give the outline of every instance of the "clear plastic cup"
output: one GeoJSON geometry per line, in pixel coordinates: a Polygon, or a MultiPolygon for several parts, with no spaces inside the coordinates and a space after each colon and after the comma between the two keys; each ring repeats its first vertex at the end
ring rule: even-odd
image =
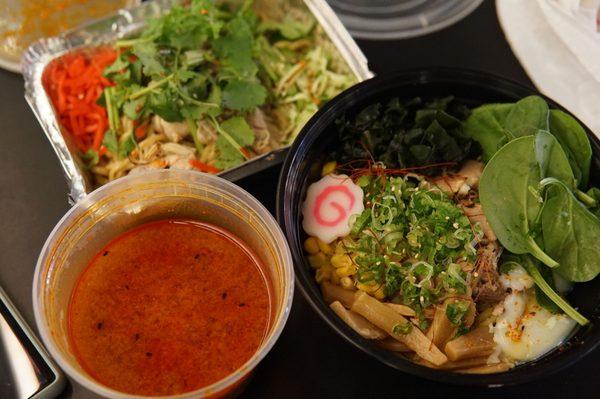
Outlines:
{"type": "Polygon", "coordinates": [[[255,354],[240,368],[225,378],[201,389],[167,398],[235,397],[241,391],[251,372],[276,342],[287,320],[292,303],[294,283],[293,266],[288,245],[277,223],[271,215],[255,198],[239,187],[221,178],[192,171],[160,170],[137,175],[130,175],[105,185],[78,202],[59,222],[49,236],[39,257],[34,276],[33,304],[36,323],[43,342],[59,365],[70,377],[88,389],[102,396],[112,398],[128,398],[141,397],[116,391],[94,380],[79,364],[72,352],[67,332],[67,308],[76,280],[95,254],[116,236],[139,225],[152,221],[169,218],[186,218],[210,223],[230,231],[247,244],[261,260],[272,286],[272,314],[267,333],[255,354]]]}
{"type": "Polygon", "coordinates": [[[326,0],[352,35],[356,38],[375,40],[390,40],[420,36],[434,32],[449,26],[465,18],[481,4],[483,0],[326,0]]]}

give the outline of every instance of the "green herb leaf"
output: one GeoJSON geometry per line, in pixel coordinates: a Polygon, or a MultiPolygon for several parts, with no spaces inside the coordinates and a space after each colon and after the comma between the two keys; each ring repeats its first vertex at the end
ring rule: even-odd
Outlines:
{"type": "Polygon", "coordinates": [[[249,23],[242,16],[238,16],[230,21],[227,27],[228,33],[215,42],[214,47],[216,54],[220,58],[224,68],[239,78],[251,78],[257,73],[258,68],[252,57],[253,37],[249,23]]]}
{"type": "Polygon", "coordinates": [[[356,235],[363,231],[367,225],[370,221],[371,217],[371,209],[367,208],[357,217],[354,223],[351,228],[351,235],[356,235]]]}
{"type": "Polygon", "coordinates": [[[158,58],[158,52],[154,43],[150,42],[138,42],[133,46],[132,53],[139,59],[142,64],[144,73],[149,75],[156,76],[160,76],[166,73],[165,69],[162,65],[158,58]]]}
{"type": "Polygon", "coordinates": [[[220,169],[228,169],[239,165],[245,161],[244,157],[240,154],[238,150],[233,147],[223,136],[219,136],[216,142],[216,147],[219,152],[219,156],[215,163],[215,166],[220,169]]]}
{"type": "Polygon", "coordinates": [[[233,145],[232,141],[239,147],[247,146],[253,143],[254,139],[254,133],[243,117],[233,117],[222,123],[217,129],[221,134],[217,140],[216,145],[219,152],[219,158],[215,164],[215,166],[221,169],[227,169],[238,165],[246,160],[237,147],[233,145]]]}
{"type": "Polygon", "coordinates": [[[137,120],[139,117],[146,101],[146,97],[141,97],[137,99],[125,102],[122,107],[124,115],[131,120],[137,120]]]}
{"type": "Polygon", "coordinates": [[[125,69],[129,67],[130,63],[124,55],[119,55],[113,63],[106,68],[104,69],[103,74],[106,76],[110,76],[111,74],[118,73],[125,69]]]}
{"type": "Polygon", "coordinates": [[[253,131],[244,118],[237,116],[239,117],[233,117],[221,123],[221,127],[242,147],[249,146],[254,142],[255,136],[253,131]]]}
{"type": "Polygon", "coordinates": [[[98,152],[91,148],[84,153],[82,157],[86,161],[86,165],[88,169],[98,164],[99,160],[99,156],[98,152]]]}
{"type": "Polygon", "coordinates": [[[163,90],[151,93],[147,102],[146,105],[152,113],[155,113],[163,119],[169,122],[181,122],[185,118],[181,114],[181,109],[179,105],[179,98],[178,94],[170,90],[163,90]]]}
{"type": "Polygon", "coordinates": [[[464,319],[468,312],[470,307],[470,302],[466,300],[456,300],[448,305],[447,304],[445,313],[447,317],[451,324],[457,327],[463,323],[464,319]]]}
{"type": "Polygon", "coordinates": [[[120,144],[118,153],[120,158],[124,158],[128,156],[131,151],[135,148],[137,144],[135,140],[135,138],[133,134],[129,134],[129,136],[120,144]]]}
{"type": "Polygon", "coordinates": [[[413,324],[412,323],[407,321],[407,322],[395,324],[392,328],[392,334],[398,336],[406,335],[410,333],[411,332],[413,328],[413,324]]]}
{"type": "Polygon", "coordinates": [[[113,154],[118,155],[119,153],[119,145],[116,134],[112,129],[110,129],[106,131],[106,132],[103,139],[103,144],[107,149],[109,151],[113,154]]]}
{"type": "Polygon", "coordinates": [[[297,40],[308,35],[313,29],[315,24],[315,20],[307,21],[302,21],[287,16],[282,22],[268,21],[263,22],[259,27],[259,31],[276,31],[280,33],[283,38],[290,40],[297,40]]]}
{"type": "Polygon", "coordinates": [[[224,107],[234,110],[249,110],[265,103],[266,96],[266,90],[260,83],[249,81],[233,80],[226,85],[223,91],[222,103],[224,107]]]}

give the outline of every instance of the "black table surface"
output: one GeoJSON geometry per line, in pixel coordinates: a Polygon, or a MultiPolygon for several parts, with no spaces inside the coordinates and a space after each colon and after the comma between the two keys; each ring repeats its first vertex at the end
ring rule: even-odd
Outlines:
{"type": "MultiPolygon", "coordinates": [[[[561,397],[600,398],[600,382],[596,368],[600,361],[600,351],[595,352],[563,372],[531,384],[505,388],[477,389],[435,383],[404,374],[379,363],[344,341],[320,319],[301,295],[297,292],[289,320],[279,341],[257,369],[242,398],[318,398],[359,397],[364,398],[409,397],[424,398],[438,396],[448,398],[454,397],[501,398],[534,397],[557,398],[561,397]]],[[[39,252],[48,234],[68,208],[67,189],[58,161],[38,124],[23,98],[23,83],[20,76],[0,70],[0,226],[0,282],[30,325],[34,323],[31,297],[32,275],[39,252]]],[[[378,74],[401,69],[431,66],[452,66],[487,71],[530,85],[530,81],[512,53],[499,26],[493,1],[487,0],[474,13],[454,26],[428,36],[399,41],[376,42],[358,41],[369,61],[371,69],[378,74]]],[[[238,182],[273,211],[279,168],[272,169],[238,182]]],[[[67,398],[93,398],[98,397],[72,382],[61,396],[67,398]]]]}

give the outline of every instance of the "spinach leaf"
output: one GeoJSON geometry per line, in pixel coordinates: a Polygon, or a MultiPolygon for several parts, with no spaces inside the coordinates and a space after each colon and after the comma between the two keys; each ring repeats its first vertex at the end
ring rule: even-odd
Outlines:
{"type": "Polygon", "coordinates": [[[600,189],[596,187],[591,187],[586,193],[587,197],[592,199],[595,202],[588,208],[596,217],[600,218],[600,189]]]}
{"type": "Polygon", "coordinates": [[[561,276],[572,282],[583,282],[593,280],[600,272],[600,248],[597,243],[600,232],[600,220],[589,211],[583,204],[579,202],[569,188],[562,182],[554,178],[547,178],[540,183],[547,188],[546,198],[541,217],[543,241],[547,253],[559,262],[560,266],[556,270],[561,276]]]}
{"type": "Polygon", "coordinates": [[[541,178],[552,177],[559,179],[572,189],[576,186],[575,181],[575,177],[569,163],[567,156],[556,138],[548,132],[544,131],[539,131],[535,136],[535,149],[536,157],[540,170],[540,174],[541,178]]]}
{"type": "Polygon", "coordinates": [[[538,130],[548,130],[549,123],[548,118],[549,109],[545,100],[538,96],[528,96],[516,102],[507,115],[504,126],[514,137],[519,137],[536,134],[538,130]]]}
{"type": "Polygon", "coordinates": [[[586,187],[588,183],[592,152],[590,143],[586,133],[582,126],[572,117],[566,113],[559,110],[551,110],[549,121],[550,132],[556,137],[567,155],[569,162],[580,187],[586,187]]]}
{"type": "Polygon", "coordinates": [[[513,138],[512,136],[504,127],[506,119],[513,106],[512,104],[487,104],[474,109],[471,114],[464,123],[464,131],[467,136],[479,142],[482,149],[482,159],[487,162],[501,147],[513,138]]]}
{"type": "Polygon", "coordinates": [[[466,135],[479,142],[483,150],[483,160],[487,162],[502,146],[515,138],[530,135],[534,135],[540,130],[548,131],[549,127],[548,116],[549,111],[546,102],[539,96],[529,96],[515,103],[487,104],[474,109],[471,115],[464,123],[464,130],[466,135]]]}
{"type": "MultiPolygon", "coordinates": [[[[561,311],[560,307],[547,295],[544,292],[540,287],[540,286],[536,284],[535,289],[535,293],[538,304],[547,310],[552,313],[557,313],[561,311]]],[[[532,261],[542,277],[552,290],[556,292],[557,291],[554,282],[553,273],[551,269],[539,264],[534,258],[528,257],[532,261]]]]}
{"type": "Polygon", "coordinates": [[[576,310],[551,287],[540,272],[540,268],[536,264],[534,259],[530,256],[525,255],[520,257],[519,263],[523,266],[533,279],[537,287],[546,295],[548,299],[552,301],[571,318],[581,325],[587,325],[590,321],[582,315],[576,310]]]}
{"type": "Polygon", "coordinates": [[[480,183],[480,199],[484,213],[492,229],[503,246],[511,252],[518,254],[530,253],[550,267],[555,267],[559,264],[548,256],[538,245],[532,235],[534,224],[542,205],[530,188],[538,186],[540,179],[540,169],[536,160],[534,136],[525,136],[514,140],[503,146],[492,158],[485,167],[480,183]]]}

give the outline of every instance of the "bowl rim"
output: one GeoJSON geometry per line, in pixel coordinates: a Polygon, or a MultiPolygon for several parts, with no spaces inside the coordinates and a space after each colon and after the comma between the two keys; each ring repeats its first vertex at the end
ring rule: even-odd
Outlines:
{"type": "Polygon", "coordinates": [[[220,392],[228,392],[244,382],[277,342],[286,324],[290,314],[294,297],[295,283],[291,251],[282,230],[271,213],[253,196],[244,189],[229,181],[218,176],[186,170],[167,169],[146,172],[142,174],[125,176],[103,185],[79,201],[64,214],[52,230],[45,242],[38,258],[34,272],[32,296],[35,323],[42,341],[52,357],[68,376],[90,391],[102,396],[123,399],[147,398],[180,399],[209,397],[220,392]],[[42,311],[40,283],[53,237],[62,229],[67,227],[67,222],[72,214],[83,211],[93,206],[98,200],[102,199],[105,192],[120,186],[125,190],[136,184],[149,184],[156,181],[165,185],[180,182],[198,182],[204,180],[201,184],[212,186],[211,182],[222,184],[226,187],[221,189],[249,208],[254,210],[274,236],[273,245],[278,245],[283,259],[281,267],[283,281],[288,282],[288,287],[284,289],[282,303],[275,313],[274,326],[272,331],[247,361],[233,372],[220,380],[199,389],[174,395],[160,396],[144,396],[125,393],[106,386],[85,373],[77,370],[69,364],[55,343],[52,332],[47,326],[46,314],[42,311]]]}
{"type": "MultiPolygon", "coordinates": [[[[535,88],[524,85],[512,79],[487,72],[472,69],[448,67],[429,67],[425,68],[414,68],[383,74],[353,86],[341,93],[322,107],[307,123],[297,137],[290,149],[282,167],[277,191],[276,216],[287,238],[292,254],[298,289],[306,300],[322,319],[338,334],[355,347],[385,364],[400,371],[422,378],[455,385],[498,387],[525,383],[551,375],[570,366],[600,346],[600,336],[594,341],[575,346],[562,353],[560,361],[551,362],[519,373],[520,367],[502,373],[469,375],[434,369],[416,364],[407,359],[394,355],[383,349],[370,346],[368,340],[361,337],[336,316],[323,301],[321,295],[316,295],[307,288],[311,284],[315,284],[312,274],[305,270],[305,261],[301,243],[297,243],[295,239],[296,225],[287,223],[287,218],[296,211],[289,208],[292,201],[291,196],[286,189],[286,183],[291,172],[297,171],[299,150],[311,147],[326,126],[330,126],[340,112],[346,111],[369,97],[376,97],[378,92],[385,92],[389,86],[401,87],[401,82],[412,79],[411,84],[436,84],[447,83],[476,86],[496,91],[499,95],[503,92],[515,96],[537,95],[545,99],[551,108],[563,111],[575,118],[585,130],[593,150],[593,157],[600,158],[600,140],[589,128],[567,109],[549,97],[539,92],[535,88]]],[[[533,361],[525,363],[534,366],[543,356],[533,361]]]]}

